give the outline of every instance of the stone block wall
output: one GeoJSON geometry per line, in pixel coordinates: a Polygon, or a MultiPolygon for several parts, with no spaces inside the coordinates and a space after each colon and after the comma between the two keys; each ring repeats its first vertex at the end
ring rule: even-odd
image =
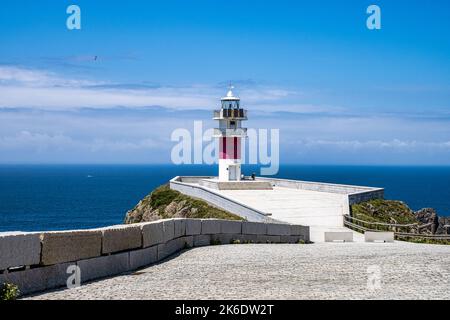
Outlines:
{"type": "Polygon", "coordinates": [[[159,262],[184,249],[211,245],[237,243],[297,243],[301,240],[309,242],[309,227],[287,224],[221,220],[217,219],[188,219],[176,218],[129,225],[121,225],[89,230],[79,230],[33,233],[0,233],[0,284],[7,282],[18,285],[22,295],[66,286],[69,277],[73,275],[74,266],[80,273],[81,284],[97,279],[122,274],[159,262]]]}
{"type": "Polygon", "coordinates": [[[102,254],[108,254],[123,251],[134,249],[142,247],[142,235],[140,226],[127,226],[122,225],[118,226],[114,226],[101,229],[102,233],[102,254]]]}
{"type": "Polygon", "coordinates": [[[98,230],[77,230],[73,231],[68,231],[48,232],[41,234],[41,242],[42,248],[40,265],[51,265],[59,263],[76,261],[93,257],[97,257],[101,255],[102,237],[102,231],[98,230]]]}
{"type": "Polygon", "coordinates": [[[16,232],[12,233],[6,233],[0,234],[0,271],[12,267],[26,265],[34,265],[40,263],[40,249],[41,245],[39,233],[25,233],[16,232]]]}

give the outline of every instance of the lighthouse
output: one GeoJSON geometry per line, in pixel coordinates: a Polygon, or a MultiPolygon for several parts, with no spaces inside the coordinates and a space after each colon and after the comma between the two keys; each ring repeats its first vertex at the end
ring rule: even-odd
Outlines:
{"type": "Polygon", "coordinates": [[[219,181],[241,181],[241,140],[246,137],[247,129],[242,127],[242,121],[247,120],[247,111],[240,107],[240,98],[236,97],[233,92],[233,88],[231,85],[225,97],[221,98],[221,110],[215,110],[213,119],[218,121],[219,127],[214,129],[214,135],[219,141],[219,181]]]}

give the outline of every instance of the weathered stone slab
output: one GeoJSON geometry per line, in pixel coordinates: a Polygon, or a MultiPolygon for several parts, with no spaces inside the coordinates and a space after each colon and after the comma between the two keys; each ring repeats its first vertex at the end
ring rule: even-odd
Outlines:
{"type": "Polygon", "coordinates": [[[211,241],[211,239],[210,235],[205,235],[201,234],[203,235],[193,235],[194,239],[193,241],[194,247],[206,246],[210,245],[211,241]]]}
{"type": "Polygon", "coordinates": [[[83,231],[68,231],[46,232],[41,234],[42,252],[41,263],[44,265],[50,265],[64,262],[68,262],[100,256],[101,255],[102,233],[100,230],[87,230],[83,231]]]}
{"type": "Polygon", "coordinates": [[[166,220],[162,220],[163,224],[163,234],[164,242],[167,242],[173,239],[174,239],[175,233],[175,224],[173,219],[168,219],[166,220]]]}
{"type": "Polygon", "coordinates": [[[256,243],[257,241],[257,235],[253,234],[243,234],[241,239],[242,239],[243,244],[244,243],[256,243]]]}
{"type": "Polygon", "coordinates": [[[0,271],[11,267],[27,266],[41,263],[40,262],[41,247],[40,240],[40,233],[35,233],[10,232],[8,233],[0,233],[0,271]]]}
{"type": "Polygon", "coordinates": [[[179,238],[173,239],[165,243],[158,245],[158,261],[162,260],[166,258],[175,253],[184,249],[188,246],[185,239],[182,237],[183,238],[179,238]]]}
{"type": "Polygon", "coordinates": [[[174,238],[178,238],[186,235],[186,221],[185,219],[175,218],[177,219],[173,219],[174,223],[174,238]]]}
{"type": "Polygon", "coordinates": [[[220,220],[216,219],[203,219],[201,220],[202,226],[201,233],[204,234],[219,234],[221,231],[221,224],[220,220]]]}
{"type": "Polygon", "coordinates": [[[241,234],[235,234],[227,233],[225,234],[219,234],[211,235],[211,238],[213,245],[215,241],[217,245],[218,244],[225,245],[232,244],[235,240],[239,240],[240,243],[244,242],[243,241],[243,235],[241,234]]]}
{"type": "Polygon", "coordinates": [[[50,266],[46,267],[42,267],[42,269],[48,269],[45,271],[46,279],[46,289],[52,289],[67,286],[67,282],[71,276],[75,273],[67,268],[71,266],[75,266],[77,262],[72,262],[70,263],[63,263],[50,266]]]}
{"type": "Polygon", "coordinates": [[[186,236],[192,235],[196,235],[201,234],[201,226],[202,224],[200,219],[185,219],[186,229],[186,236]]]}
{"type": "Polygon", "coordinates": [[[143,242],[143,248],[144,248],[160,244],[164,242],[163,229],[163,222],[161,221],[155,221],[153,222],[145,223],[141,225],[143,242]]]}
{"type": "Polygon", "coordinates": [[[220,220],[220,233],[225,234],[240,234],[242,231],[242,221],[220,220]]]}
{"type": "Polygon", "coordinates": [[[18,286],[20,291],[21,295],[25,295],[37,292],[56,288],[66,286],[67,280],[71,274],[66,273],[67,269],[71,264],[69,263],[60,264],[44,267],[23,270],[0,275],[0,284],[7,282],[8,283],[12,283],[18,286]]]}
{"type": "Polygon", "coordinates": [[[0,285],[4,283],[11,283],[17,285],[20,291],[20,295],[24,295],[36,292],[47,290],[45,277],[42,268],[31,269],[14,272],[4,275],[0,275],[0,285]]]}
{"type": "Polygon", "coordinates": [[[242,234],[248,234],[263,235],[267,234],[267,224],[263,223],[253,222],[249,222],[246,221],[242,222],[242,234]]]}
{"type": "Polygon", "coordinates": [[[280,236],[280,242],[283,243],[288,243],[292,244],[299,243],[300,240],[305,240],[303,236],[299,235],[293,235],[285,236],[287,235],[284,235],[280,236]]]}
{"type": "Polygon", "coordinates": [[[302,235],[304,231],[303,228],[304,227],[300,225],[296,225],[292,224],[290,226],[290,235],[294,235],[292,236],[298,235],[302,235]]]}
{"type": "Polygon", "coordinates": [[[117,226],[113,226],[101,229],[103,235],[102,240],[102,253],[104,254],[117,252],[134,249],[142,247],[142,236],[141,227],[137,225],[119,225],[117,226]]]}
{"type": "Polygon", "coordinates": [[[267,235],[273,235],[277,236],[286,235],[290,235],[291,231],[291,225],[287,224],[281,224],[267,223],[267,235]]]}
{"type": "Polygon", "coordinates": [[[366,243],[367,242],[394,242],[394,232],[372,232],[366,231],[364,234],[366,243]]]}
{"type": "Polygon", "coordinates": [[[353,240],[353,232],[324,232],[325,242],[352,242],[353,240]]]}
{"type": "Polygon", "coordinates": [[[156,244],[155,246],[150,247],[138,250],[131,251],[129,252],[130,258],[130,270],[135,270],[142,267],[147,266],[154,263],[158,261],[157,248],[156,244]]]}
{"type": "Polygon", "coordinates": [[[290,225],[291,232],[290,235],[293,236],[302,236],[299,238],[305,241],[309,241],[310,239],[310,231],[309,226],[295,225],[290,225]]]}
{"type": "Polygon", "coordinates": [[[92,280],[111,276],[120,274],[126,272],[130,270],[129,265],[129,255],[128,251],[123,253],[115,254],[107,256],[104,256],[78,261],[77,264],[79,266],[81,274],[81,283],[92,280]]]}
{"type": "Polygon", "coordinates": [[[272,235],[257,235],[256,243],[280,243],[280,236],[272,235]]]}
{"type": "Polygon", "coordinates": [[[310,227],[308,226],[301,226],[300,231],[301,229],[301,234],[303,237],[305,241],[310,241],[310,227]]]}
{"type": "Polygon", "coordinates": [[[192,248],[194,245],[193,241],[194,237],[192,236],[185,236],[181,238],[184,243],[185,248],[192,248]]]}

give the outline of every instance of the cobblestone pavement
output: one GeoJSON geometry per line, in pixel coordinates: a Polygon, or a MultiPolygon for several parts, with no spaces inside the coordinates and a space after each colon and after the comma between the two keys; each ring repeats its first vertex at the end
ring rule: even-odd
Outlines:
{"type": "Polygon", "coordinates": [[[27,298],[34,299],[450,299],[450,246],[427,245],[396,242],[392,244],[362,243],[323,243],[306,245],[294,244],[290,245],[280,244],[245,244],[202,247],[185,251],[163,262],[129,274],[93,282],[74,289],[68,289],[45,293],[27,298]]]}

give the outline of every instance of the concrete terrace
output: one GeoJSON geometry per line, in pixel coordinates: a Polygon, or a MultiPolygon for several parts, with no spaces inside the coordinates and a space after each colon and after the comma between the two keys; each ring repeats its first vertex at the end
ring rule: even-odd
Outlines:
{"type": "Polygon", "coordinates": [[[181,252],[165,261],[134,272],[111,278],[85,284],[81,287],[44,293],[29,297],[27,299],[217,299],[450,299],[450,247],[397,242],[390,244],[368,243],[321,243],[305,245],[295,244],[246,244],[203,247],[181,252]]]}
{"type": "MultiPolygon", "coordinates": [[[[183,193],[196,196],[230,211],[236,214],[243,215],[236,206],[230,206],[224,201],[214,203],[215,199],[210,195],[217,195],[234,203],[241,204],[277,221],[302,225],[310,227],[310,240],[314,242],[324,242],[324,232],[335,231],[353,232],[354,241],[364,241],[364,236],[343,226],[343,216],[349,213],[349,203],[361,201],[378,197],[382,197],[383,189],[376,188],[319,183],[277,179],[257,179],[271,182],[273,186],[273,190],[220,190],[199,184],[201,177],[179,177],[181,185],[175,184],[176,178],[172,180],[171,187],[183,193]],[[196,189],[201,189],[207,193],[193,192],[189,189],[183,188],[183,184],[196,189]]],[[[250,216],[249,221],[255,218],[250,216]]]]}
{"type": "MultiPolygon", "coordinates": [[[[274,187],[273,190],[220,190],[219,193],[261,211],[271,214],[271,218],[281,221],[310,227],[310,239],[314,242],[324,242],[324,232],[329,231],[351,231],[343,226],[343,215],[348,213],[348,203],[345,195],[339,194],[297,189],[293,189],[282,187],[274,187]]],[[[354,241],[363,241],[363,235],[354,231],[354,241]]]]}

